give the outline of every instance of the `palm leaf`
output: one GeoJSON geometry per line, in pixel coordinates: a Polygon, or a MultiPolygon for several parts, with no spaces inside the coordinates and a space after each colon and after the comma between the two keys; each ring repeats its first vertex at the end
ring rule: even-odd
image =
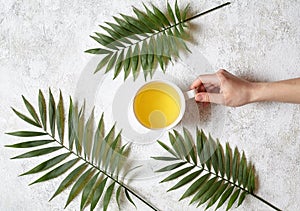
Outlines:
{"type": "Polygon", "coordinates": [[[115,188],[119,188],[118,195],[124,193],[129,202],[134,204],[129,194],[133,194],[146,203],[147,202],[122,183],[120,175],[125,170],[123,169],[127,151],[125,145],[121,145],[121,133],[117,133],[114,125],[106,135],[105,131],[103,113],[100,119],[97,127],[94,131],[94,110],[88,118],[85,118],[85,105],[79,109],[76,103],[74,104],[71,96],[69,107],[66,111],[63,98],[61,91],[59,97],[57,105],[49,88],[49,101],[47,110],[45,96],[40,89],[39,91],[38,114],[34,107],[22,96],[27,109],[32,117],[28,117],[14,109],[14,113],[22,119],[33,126],[37,126],[39,131],[19,131],[8,133],[9,135],[21,137],[32,137],[47,136],[46,140],[33,140],[5,146],[15,148],[28,148],[35,147],[35,149],[14,157],[12,159],[28,158],[40,156],[48,155],[47,159],[21,175],[35,174],[42,172],[47,172],[30,184],[33,184],[47,181],[58,177],[62,178],[62,181],[53,195],[50,200],[70,187],[69,195],[65,206],[67,206],[78,196],[82,193],[80,207],[81,211],[89,205],[91,210],[95,209],[99,201],[103,198],[103,209],[106,211],[113,196],[115,188]],[[64,143],[65,130],[68,132],[68,143],[64,143]],[[46,147],[40,148],[49,143],[53,145],[46,147]],[[48,132],[46,124],[51,125],[48,132]],[[58,154],[52,155],[52,152],[58,152],[58,154]],[[47,111],[49,117],[47,119],[47,111]],[[56,133],[59,136],[55,137],[56,133]],[[67,117],[67,122],[65,116],[67,117]]]}
{"type": "Polygon", "coordinates": [[[104,199],[103,199],[104,201],[103,210],[106,211],[112,195],[114,189],[115,183],[114,181],[107,189],[105,195],[104,194],[104,199]]]}
{"type": "MultiPolygon", "coordinates": [[[[131,198],[129,194],[127,189],[125,189],[125,195],[126,197],[130,202],[132,204],[136,207],[135,203],[134,202],[131,198]]],[[[152,207],[150,207],[154,210],[157,210],[155,209],[152,207]]]]}
{"type": "Polygon", "coordinates": [[[49,87],[49,114],[48,113],[49,117],[49,121],[51,132],[52,137],[55,137],[55,123],[56,111],[56,107],[54,98],[50,89],[49,87]]]}
{"type": "Polygon", "coordinates": [[[169,3],[167,5],[167,14],[164,14],[160,9],[153,5],[150,7],[144,5],[146,11],[142,11],[134,7],[133,8],[134,16],[129,16],[124,14],[120,14],[120,17],[113,17],[116,23],[106,22],[106,25],[99,25],[105,32],[105,34],[95,32],[95,36],[89,36],[93,39],[100,45],[100,47],[87,50],[85,52],[93,54],[104,54],[104,56],[97,67],[95,71],[96,72],[106,66],[106,72],[110,71],[114,66],[114,79],[120,74],[123,65],[124,79],[126,79],[131,71],[135,80],[140,67],[143,71],[146,80],[148,76],[152,77],[156,67],[155,63],[158,62],[163,72],[168,63],[171,59],[179,56],[179,51],[181,50],[185,51],[189,49],[181,46],[186,46],[187,36],[186,37],[187,26],[184,24],[185,20],[181,18],[186,17],[189,7],[185,7],[181,12],[176,1],[176,3],[173,10],[169,3]],[[133,68],[130,69],[130,63],[133,68]],[[133,48],[135,52],[131,52],[133,48]],[[141,65],[138,64],[140,60],[141,65]]]}
{"type": "Polygon", "coordinates": [[[24,103],[27,108],[27,109],[35,121],[36,123],[40,125],[41,124],[38,116],[34,108],[33,107],[24,96],[22,96],[23,100],[24,103]]]}
{"type": "Polygon", "coordinates": [[[36,183],[43,182],[53,179],[61,175],[67,171],[79,161],[79,158],[75,158],[71,160],[70,160],[59,166],[49,172],[48,172],[44,175],[30,184],[31,185],[36,183]]]}
{"type": "Polygon", "coordinates": [[[63,148],[60,146],[55,146],[57,147],[53,147],[43,148],[39,149],[24,153],[24,154],[19,155],[12,158],[10,159],[12,159],[29,158],[43,155],[51,153],[61,149],[63,148]]]}
{"type": "Polygon", "coordinates": [[[72,188],[69,194],[69,196],[66,203],[65,208],[69,205],[69,204],[83,189],[87,184],[93,175],[95,171],[95,170],[92,166],[91,168],[87,170],[84,174],[83,173],[75,183],[72,188]]]}
{"type": "Polygon", "coordinates": [[[22,114],[13,108],[12,109],[17,116],[26,122],[37,127],[41,127],[41,125],[34,120],[27,116],[23,114],[22,114]]]}
{"type": "Polygon", "coordinates": [[[93,210],[96,206],[98,202],[101,197],[101,195],[102,195],[105,188],[106,183],[108,178],[103,179],[105,180],[101,180],[101,181],[96,187],[96,189],[93,195],[91,205],[91,210],[93,210]]]}
{"type": "Polygon", "coordinates": [[[118,205],[119,211],[120,209],[120,197],[121,193],[120,195],[122,187],[121,186],[117,189],[116,194],[116,200],[118,205]]]}
{"type": "Polygon", "coordinates": [[[87,167],[87,164],[85,163],[83,163],[71,172],[61,183],[54,194],[49,201],[51,200],[72,184],[81,174],[87,167]]]}
{"type": "Polygon", "coordinates": [[[48,144],[54,142],[54,140],[39,140],[35,141],[31,141],[23,142],[11,145],[7,145],[4,147],[20,148],[29,148],[43,145],[48,144]]]}
{"type": "Polygon", "coordinates": [[[48,134],[44,132],[34,131],[17,131],[13,132],[10,132],[6,133],[6,134],[14,136],[25,137],[32,137],[43,136],[48,135],[48,134]]]}
{"type": "Polygon", "coordinates": [[[183,136],[176,130],[169,134],[170,147],[160,141],[158,143],[169,153],[168,156],[154,157],[155,160],[170,161],[178,160],[177,162],[160,169],[155,172],[170,172],[172,173],[160,182],[167,182],[185,176],[167,191],[171,191],[179,188],[186,187],[186,190],[179,200],[189,197],[192,197],[190,204],[195,203],[199,206],[208,201],[207,208],[212,206],[218,202],[216,209],[220,207],[227,201],[227,209],[230,209],[237,200],[239,206],[244,200],[247,194],[253,194],[255,187],[255,174],[254,169],[251,163],[247,163],[245,155],[240,153],[236,147],[233,154],[228,142],[226,145],[226,152],[225,156],[223,147],[219,142],[214,140],[210,135],[208,136],[201,130],[197,129],[196,138],[197,145],[186,128],[183,129],[183,136]],[[197,164],[199,160],[200,165],[197,164]],[[199,170],[194,171],[195,168],[199,170]],[[189,185],[193,180],[194,182],[189,185]]]}
{"type": "Polygon", "coordinates": [[[63,145],[64,140],[65,118],[65,114],[64,108],[63,99],[61,91],[60,90],[59,101],[57,107],[56,119],[57,123],[57,129],[59,137],[59,139],[63,145]]]}
{"type": "Polygon", "coordinates": [[[174,190],[186,184],[196,178],[202,171],[203,170],[198,170],[200,171],[196,171],[185,177],[181,180],[178,183],[168,190],[169,191],[174,190]]]}
{"type": "Polygon", "coordinates": [[[90,179],[90,180],[84,188],[82,192],[82,193],[80,208],[82,211],[83,209],[87,204],[89,199],[93,193],[93,189],[92,189],[95,185],[97,180],[100,173],[99,172],[95,175],[94,175],[92,179],[90,179]]]}
{"type": "Polygon", "coordinates": [[[39,111],[42,123],[44,129],[47,130],[47,123],[46,102],[43,94],[41,90],[39,90],[38,100],[39,104],[38,102],[39,111]]]}
{"type": "Polygon", "coordinates": [[[30,170],[22,174],[21,176],[25,175],[30,174],[38,173],[46,170],[56,165],[67,158],[67,157],[71,155],[71,153],[69,152],[62,154],[48,160],[42,163],[30,170]]]}

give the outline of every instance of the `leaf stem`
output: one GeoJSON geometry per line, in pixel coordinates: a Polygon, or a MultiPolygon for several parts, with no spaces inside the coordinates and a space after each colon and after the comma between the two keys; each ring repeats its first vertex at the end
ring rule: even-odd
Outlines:
{"type": "Polygon", "coordinates": [[[263,202],[273,208],[274,210],[281,211],[281,209],[280,209],[274,205],[265,200],[257,195],[253,193],[250,193],[252,196],[263,202]]]}
{"type": "Polygon", "coordinates": [[[203,12],[191,17],[186,19],[179,23],[178,24],[190,21],[204,15],[213,11],[221,8],[230,4],[230,2],[227,2],[218,6],[203,12]]]}
{"type": "Polygon", "coordinates": [[[136,193],[132,190],[125,184],[122,182],[121,182],[110,175],[105,171],[96,166],[85,158],[84,158],[78,154],[77,154],[73,151],[64,145],[54,137],[46,131],[45,131],[50,137],[60,145],[71,153],[73,154],[82,160],[86,163],[90,165],[99,171],[124,188],[133,195],[148,206],[155,211],[159,211],[159,209],[157,208],[149,202],[148,202],[141,196],[136,193]]]}
{"type": "Polygon", "coordinates": [[[274,205],[257,195],[242,187],[233,182],[226,178],[219,175],[214,172],[208,170],[201,166],[195,165],[195,164],[188,161],[185,161],[185,162],[190,164],[194,166],[204,170],[205,171],[206,171],[211,174],[212,174],[221,179],[224,180],[237,188],[238,188],[246,192],[259,200],[267,205],[271,207],[275,210],[277,211],[281,211],[281,209],[280,209],[274,205]]]}
{"type": "Polygon", "coordinates": [[[166,31],[178,25],[192,20],[209,13],[213,11],[221,8],[230,4],[230,2],[225,2],[227,3],[222,4],[211,9],[210,9],[198,14],[186,19],[179,22],[173,24],[173,25],[163,28],[163,29],[156,32],[136,42],[122,48],[120,48],[114,52],[118,51],[123,50],[139,43],[143,42],[143,41],[152,37],[156,35],[166,31]]]}

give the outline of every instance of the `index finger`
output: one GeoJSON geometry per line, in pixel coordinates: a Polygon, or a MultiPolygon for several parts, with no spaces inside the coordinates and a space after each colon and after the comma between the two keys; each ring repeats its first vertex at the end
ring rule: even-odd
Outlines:
{"type": "Polygon", "coordinates": [[[201,85],[202,83],[202,82],[199,77],[192,83],[192,86],[191,84],[190,89],[195,89],[201,85]]]}
{"type": "Polygon", "coordinates": [[[216,85],[220,85],[220,81],[217,76],[216,74],[207,74],[203,75],[200,75],[192,84],[190,88],[192,89],[196,89],[198,87],[202,84],[210,83],[216,85]]]}

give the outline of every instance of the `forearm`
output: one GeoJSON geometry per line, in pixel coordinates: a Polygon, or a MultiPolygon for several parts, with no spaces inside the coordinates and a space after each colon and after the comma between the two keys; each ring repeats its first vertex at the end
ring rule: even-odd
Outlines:
{"type": "Polygon", "coordinates": [[[269,101],[273,101],[291,103],[296,103],[300,104],[300,78],[286,80],[274,82],[256,83],[252,83],[252,85],[250,97],[250,101],[252,102],[269,101]]]}

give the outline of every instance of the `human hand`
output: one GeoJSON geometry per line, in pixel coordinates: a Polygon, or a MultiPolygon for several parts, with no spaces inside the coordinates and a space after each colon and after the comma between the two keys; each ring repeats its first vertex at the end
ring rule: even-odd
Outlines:
{"type": "Polygon", "coordinates": [[[253,88],[253,83],[243,79],[237,77],[223,69],[221,69],[214,74],[200,75],[192,84],[190,88],[192,89],[196,89],[197,93],[194,99],[199,102],[209,102],[226,105],[227,106],[235,107],[239,106],[244,105],[252,101],[251,95],[253,88]]]}

